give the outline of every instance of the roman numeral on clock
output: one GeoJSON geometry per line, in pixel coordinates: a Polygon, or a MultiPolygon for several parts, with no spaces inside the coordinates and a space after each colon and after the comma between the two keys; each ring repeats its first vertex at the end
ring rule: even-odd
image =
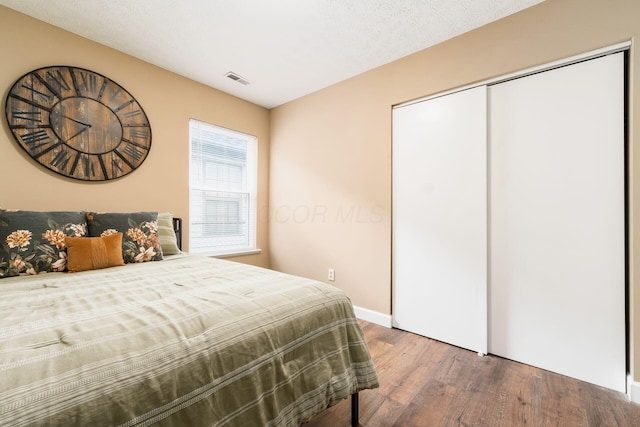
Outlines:
{"type": "Polygon", "coordinates": [[[49,71],[45,74],[49,79],[55,83],[60,91],[63,89],[66,90],[70,90],[71,88],[60,71],[61,70],[56,70],[53,72],[49,71]]]}
{"type": "Polygon", "coordinates": [[[142,114],[142,111],[138,109],[133,111],[125,113],[124,112],[124,116],[127,118],[131,118],[139,115],[142,114]]]}
{"type": "Polygon", "coordinates": [[[91,162],[91,158],[87,155],[85,154],[82,159],[82,163],[84,167],[85,176],[89,177],[91,176],[95,177],[96,175],[95,170],[95,166],[93,162],[91,162]]]}
{"type": "Polygon", "coordinates": [[[20,135],[23,142],[33,151],[35,147],[35,144],[41,141],[49,140],[49,136],[45,130],[39,130],[37,131],[24,133],[20,135]]]}
{"type": "Polygon", "coordinates": [[[113,158],[111,162],[112,170],[112,175],[116,175],[119,173],[115,171],[117,170],[120,173],[124,172],[124,170],[122,167],[121,161],[119,159],[113,158]]]}
{"type": "Polygon", "coordinates": [[[12,119],[18,120],[17,119],[29,121],[34,122],[41,122],[41,112],[39,111],[21,111],[13,110],[12,113],[12,119]]]}
{"type": "Polygon", "coordinates": [[[66,170],[67,165],[69,162],[71,158],[67,150],[63,149],[62,150],[55,154],[53,159],[51,160],[50,164],[58,169],[62,170],[66,170]]]}
{"type": "Polygon", "coordinates": [[[142,139],[146,139],[149,135],[148,131],[144,130],[135,129],[131,129],[130,132],[131,137],[134,138],[142,139]]]}
{"type": "Polygon", "coordinates": [[[140,150],[135,146],[131,144],[127,144],[123,150],[123,153],[134,159],[136,163],[139,162],[143,155],[143,152],[140,150]]]}
{"type": "Polygon", "coordinates": [[[80,74],[81,80],[80,84],[81,83],[84,88],[85,92],[95,92],[97,88],[97,76],[94,74],[85,73],[81,72],[80,74]]]}

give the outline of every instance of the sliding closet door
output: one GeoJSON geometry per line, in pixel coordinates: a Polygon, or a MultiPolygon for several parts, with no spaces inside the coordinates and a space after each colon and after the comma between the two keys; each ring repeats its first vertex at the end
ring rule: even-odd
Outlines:
{"type": "Polygon", "coordinates": [[[486,277],[487,273],[486,212],[486,87],[481,87],[393,109],[393,319],[396,327],[482,353],[486,353],[486,277]]]}
{"type": "Polygon", "coordinates": [[[503,83],[489,88],[490,178],[490,223],[489,352],[620,391],[625,391],[625,251],[623,54],[619,53],[503,83]]]}

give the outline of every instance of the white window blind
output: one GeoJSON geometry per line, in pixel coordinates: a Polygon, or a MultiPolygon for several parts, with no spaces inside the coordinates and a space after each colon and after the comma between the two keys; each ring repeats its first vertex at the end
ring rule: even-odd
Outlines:
{"type": "Polygon", "coordinates": [[[190,202],[189,252],[219,255],[254,250],[256,246],[255,235],[256,213],[257,142],[256,137],[191,119],[190,124],[190,202]]]}

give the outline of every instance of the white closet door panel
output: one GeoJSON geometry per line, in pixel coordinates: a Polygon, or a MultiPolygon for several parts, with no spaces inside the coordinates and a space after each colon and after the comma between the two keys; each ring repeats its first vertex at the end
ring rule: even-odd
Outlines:
{"type": "Polygon", "coordinates": [[[393,111],[393,308],[394,326],[468,349],[486,353],[487,344],[486,279],[487,274],[486,159],[486,87],[480,87],[398,108],[393,111]]]}
{"type": "Polygon", "coordinates": [[[623,56],[619,53],[489,87],[490,131],[490,218],[489,352],[620,391],[625,391],[625,252],[623,90],[623,56]]]}

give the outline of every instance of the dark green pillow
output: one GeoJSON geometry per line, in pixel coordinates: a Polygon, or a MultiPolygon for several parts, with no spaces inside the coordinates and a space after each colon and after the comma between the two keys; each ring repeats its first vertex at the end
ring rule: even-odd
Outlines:
{"type": "Polygon", "coordinates": [[[87,226],[84,212],[64,211],[57,211],[43,212],[0,209],[0,278],[22,275],[36,274],[53,271],[65,271],[67,256],[65,242],[65,236],[78,237],[87,236],[87,226]]]}
{"type": "Polygon", "coordinates": [[[86,212],[89,237],[100,237],[118,232],[123,232],[122,250],[125,263],[131,263],[163,260],[163,256],[158,234],[157,212],[106,213],[86,212]]]}

